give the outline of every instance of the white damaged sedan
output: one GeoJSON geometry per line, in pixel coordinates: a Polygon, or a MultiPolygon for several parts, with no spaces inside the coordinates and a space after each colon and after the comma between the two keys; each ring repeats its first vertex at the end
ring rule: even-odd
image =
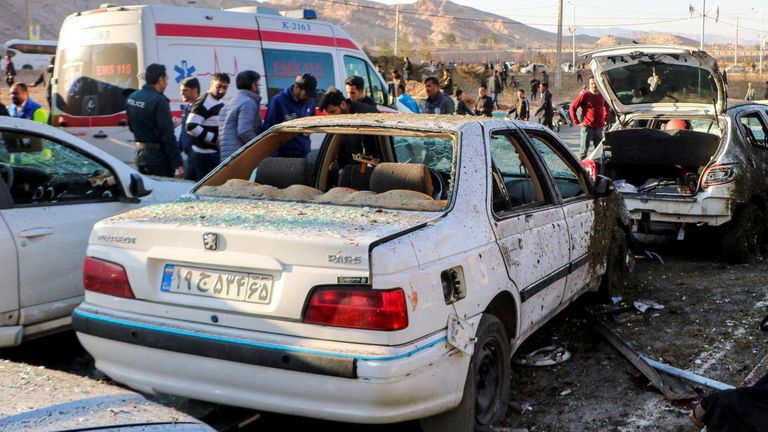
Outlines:
{"type": "Polygon", "coordinates": [[[420,419],[427,430],[468,430],[496,425],[507,416],[511,354],[533,332],[587,290],[609,290],[626,270],[627,218],[619,197],[603,177],[593,184],[575,158],[554,134],[535,124],[457,116],[375,115],[307,117],[277,125],[225,161],[184,198],[174,203],[147,207],[99,222],[92,233],[84,269],[86,300],[73,313],[73,325],[83,346],[95,357],[97,367],[115,380],[145,392],[166,393],[261,410],[360,423],[382,423],[420,419]],[[313,160],[269,156],[286,143],[307,136],[322,145],[313,160]]]}
{"type": "MultiPolygon", "coordinates": [[[[0,117],[0,246],[0,347],[19,345],[22,340],[69,328],[72,310],[83,300],[82,266],[89,234],[94,223],[106,217],[152,203],[156,204],[177,198],[191,187],[191,182],[165,181],[143,176],[114,157],[80,139],[53,127],[23,119],[0,117]]],[[[116,235],[113,240],[118,241],[123,237],[116,235]]]]}

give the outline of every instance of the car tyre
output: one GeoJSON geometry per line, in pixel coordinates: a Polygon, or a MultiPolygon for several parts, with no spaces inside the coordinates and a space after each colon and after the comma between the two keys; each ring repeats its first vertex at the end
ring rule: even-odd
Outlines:
{"type": "Polygon", "coordinates": [[[733,263],[748,263],[753,262],[760,252],[764,239],[765,225],[764,220],[764,216],[757,206],[750,204],[746,204],[738,209],[733,219],[723,228],[722,235],[722,250],[724,259],[728,262],[733,263]]]}
{"type": "Polygon", "coordinates": [[[465,384],[461,403],[451,411],[420,420],[422,432],[450,431],[485,431],[505,420],[510,392],[511,360],[510,343],[503,325],[495,315],[483,314],[476,333],[476,341],[465,384]]]}

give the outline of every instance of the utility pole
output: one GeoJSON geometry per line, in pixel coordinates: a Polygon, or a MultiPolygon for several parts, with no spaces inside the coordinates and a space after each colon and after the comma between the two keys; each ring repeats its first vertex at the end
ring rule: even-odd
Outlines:
{"type": "Polygon", "coordinates": [[[28,39],[33,39],[32,34],[32,18],[30,5],[30,1],[26,0],[27,23],[27,27],[28,39]]]}
{"type": "Polygon", "coordinates": [[[563,8],[563,0],[558,0],[558,14],[557,37],[556,66],[555,84],[555,88],[559,91],[562,87],[562,69],[561,65],[562,61],[561,59],[562,55],[562,30],[563,8]]]}
{"type": "Polygon", "coordinates": [[[575,15],[576,11],[576,7],[575,0],[571,0],[572,6],[572,18],[573,22],[572,29],[572,67],[575,71],[576,65],[575,39],[576,33],[576,17],[575,15]]]}
{"type": "Polygon", "coordinates": [[[702,7],[701,12],[702,20],[701,29],[700,50],[702,50],[703,52],[704,46],[705,27],[706,13],[706,0],[702,0],[702,7]]]}
{"type": "Polygon", "coordinates": [[[760,75],[762,78],[763,72],[763,45],[765,45],[765,10],[760,10],[760,36],[759,40],[760,46],[760,75]]]}
{"type": "Polygon", "coordinates": [[[396,14],[395,33],[394,54],[397,58],[399,55],[399,30],[400,24],[399,26],[400,20],[400,5],[396,6],[396,14]]]}
{"type": "Polygon", "coordinates": [[[736,41],[734,47],[734,64],[737,64],[738,60],[737,61],[737,56],[739,41],[739,18],[737,15],[736,20],[736,41]]]}

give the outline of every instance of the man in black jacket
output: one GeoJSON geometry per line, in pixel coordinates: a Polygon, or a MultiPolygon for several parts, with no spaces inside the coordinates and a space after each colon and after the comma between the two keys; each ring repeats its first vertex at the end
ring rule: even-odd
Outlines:
{"type": "Polygon", "coordinates": [[[484,87],[480,87],[478,90],[478,98],[476,102],[475,109],[475,114],[490,117],[492,116],[493,108],[493,101],[491,97],[487,95],[487,89],[484,87]]]}
{"type": "Polygon", "coordinates": [[[535,115],[541,114],[541,118],[540,123],[545,126],[553,130],[553,118],[554,114],[552,104],[552,94],[548,90],[548,83],[542,82],[540,83],[541,103],[540,107],[536,110],[535,115]]]}
{"type": "Polygon", "coordinates": [[[169,100],[162,94],[169,83],[165,65],[151,64],[146,68],[145,77],[146,84],[139,90],[129,95],[126,101],[126,111],[129,122],[129,127],[134,136],[136,144],[136,152],[135,163],[140,173],[171,177],[184,178],[184,170],[181,156],[174,133],[174,128],[171,116],[169,100]]]}
{"type": "Polygon", "coordinates": [[[463,90],[457,88],[455,92],[456,104],[456,109],[455,114],[460,115],[475,115],[474,111],[471,109],[464,98],[463,90]]]}
{"type": "Polygon", "coordinates": [[[345,88],[349,99],[356,102],[374,106],[376,106],[376,104],[372,98],[365,94],[365,82],[361,76],[350,76],[345,81],[345,88]]]}

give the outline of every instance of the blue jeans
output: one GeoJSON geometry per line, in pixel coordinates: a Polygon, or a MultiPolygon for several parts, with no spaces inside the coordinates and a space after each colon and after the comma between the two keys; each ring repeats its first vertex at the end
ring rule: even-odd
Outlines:
{"type": "Polygon", "coordinates": [[[580,150],[579,159],[582,160],[586,158],[588,152],[590,141],[595,149],[602,140],[603,138],[603,129],[599,128],[586,126],[582,126],[580,133],[580,150]]]}
{"type": "Polygon", "coordinates": [[[188,158],[187,170],[185,173],[185,178],[189,180],[199,181],[220,163],[220,152],[212,153],[201,153],[192,149],[188,158]]]}

